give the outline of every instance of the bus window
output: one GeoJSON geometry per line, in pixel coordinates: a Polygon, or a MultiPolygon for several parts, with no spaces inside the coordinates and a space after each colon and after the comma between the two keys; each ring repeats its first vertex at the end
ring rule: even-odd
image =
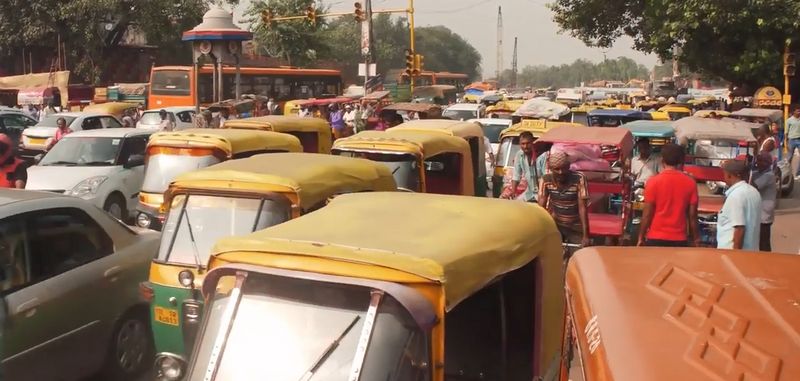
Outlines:
{"type": "Polygon", "coordinates": [[[154,71],[151,80],[151,92],[156,95],[166,95],[185,96],[190,95],[190,78],[188,70],[163,70],[159,71],[154,71]]]}

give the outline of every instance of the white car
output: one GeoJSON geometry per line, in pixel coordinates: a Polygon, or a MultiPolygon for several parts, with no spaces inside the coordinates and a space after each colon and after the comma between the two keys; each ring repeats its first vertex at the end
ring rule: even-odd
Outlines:
{"type": "Polygon", "coordinates": [[[459,120],[463,121],[473,119],[483,118],[485,113],[485,105],[478,103],[460,103],[449,106],[442,112],[442,117],[446,119],[459,120]]]}
{"type": "MultiPolygon", "coordinates": [[[[194,128],[194,124],[193,120],[195,113],[195,107],[181,106],[179,107],[167,107],[163,108],[167,113],[169,118],[175,125],[175,131],[194,128]]],[[[144,112],[136,126],[137,128],[152,129],[157,129],[161,121],[160,112],[161,109],[152,109],[144,112]]]]}
{"type": "Polygon", "coordinates": [[[153,365],[152,332],[149,323],[149,304],[139,295],[139,283],[147,278],[151,259],[157,254],[160,235],[136,228],[130,228],[83,200],[50,193],[0,188],[0,288],[1,293],[0,314],[3,325],[3,343],[2,376],[4,380],[27,381],[53,380],[70,381],[83,380],[102,370],[99,380],[135,379],[153,365]]]}
{"type": "Polygon", "coordinates": [[[123,221],[135,210],[144,177],[144,155],[149,136],[154,132],[142,129],[115,128],[74,132],[67,135],[46,154],[36,166],[28,168],[28,178],[26,189],[49,191],[74,196],[89,201],[123,221]]]}
{"type": "Polygon", "coordinates": [[[64,118],[69,128],[74,132],[85,130],[90,130],[108,128],[117,128],[122,127],[121,122],[115,117],[109,114],[90,113],[80,112],[65,112],[49,115],[34,126],[26,129],[22,132],[22,138],[20,144],[20,155],[24,157],[33,157],[43,152],[47,146],[48,140],[54,137],[57,129],[57,119],[64,118]]]}

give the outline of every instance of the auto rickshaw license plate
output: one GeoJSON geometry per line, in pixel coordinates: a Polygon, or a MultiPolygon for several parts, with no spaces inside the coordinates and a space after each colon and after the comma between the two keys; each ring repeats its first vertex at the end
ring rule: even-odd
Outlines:
{"type": "Polygon", "coordinates": [[[178,314],[177,310],[172,309],[168,309],[160,307],[154,307],[155,320],[162,323],[175,326],[179,326],[178,314]]]}

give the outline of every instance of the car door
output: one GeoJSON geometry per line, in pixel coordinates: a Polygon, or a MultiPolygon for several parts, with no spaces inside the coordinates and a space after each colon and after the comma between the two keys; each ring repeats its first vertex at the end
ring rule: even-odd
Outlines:
{"type": "Polygon", "coordinates": [[[122,124],[115,118],[110,116],[101,116],[103,117],[99,117],[99,118],[102,128],[121,128],[122,124]]]}
{"type": "Polygon", "coordinates": [[[194,119],[195,111],[183,111],[177,113],[177,117],[178,121],[176,125],[176,129],[186,129],[194,127],[194,119]]]}
{"type": "MultiPolygon", "coordinates": [[[[142,187],[144,176],[144,165],[141,165],[124,169],[120,172],[122,186],[121,190],[126,198],[127,205],[129,211],[133,211],[138,203],[138,197],[142,187]]],[[[132,136],[124,139],[119,160],[119,165],[124,165],[131,155],[139,155],[144,156],[148,140],[148,136],[132,136]]]]}
{"type": "Polygon", "coordinates": [[[5,353],[4,366],[8,380],[68,380],[79,379],[98,371],[104,359],[114,315],[109,306],[117,288],[118,269],[114,267],[113,242],[106,232],[87,214],[79,208],[66,207],[49,209],[21,214],[3,219],[8,224],[6,236],[13,238],[18,230],[17,239],[7,239],[6,247],[12,248],[13,258],[25,258],[24,263],[15,266],[5,274],[23,274],[24,282],[15,286],[15,281],[4,291],[9,313],[4,333],[5,353]]]}

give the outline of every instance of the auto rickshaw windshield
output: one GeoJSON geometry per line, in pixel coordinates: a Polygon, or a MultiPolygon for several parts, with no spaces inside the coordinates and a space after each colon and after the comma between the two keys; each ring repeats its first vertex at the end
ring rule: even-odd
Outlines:
{"type": "Polygon", "coordinates": [[[333,154],[342,156],[362,158],[382,163],[390,169],[398,187],[416,192],[421,192],[420,170],[419,169],[418,159],[414,155],[408,154],[384,153],[349,151],[336,149],[333,154]]]}
{"type": "MultiPolygon", "coordinates": [[[[355,369],[359,369],[362,380],[385,380],[426,379],[429,372],[426,345],[427,337],[400,303],[387,294],[373,293],[373,288],[250,273],[241,288],[241,294],[219,289],[210,299],[208,321],[190,371],[190,380],[212,380],[205,375],[215,374],[214,380],[260,381],[265,380],[293,381],[302,380],[348,380],[355,369]],[[363,366],[353,367],[354,360],[359,362],[363,357],[363,366]]],[[[220,279],[220,284],[232,275],[220,279]]]]}
{"type": "Polygon", "coordinates": [[[290,217],[290,205],[269,199],[245,198],[191,194],[178,194],[173,198],[167,219],[162,233],[158,259],[169,263],[188,264],[203,267],[207,264],[214,243],[221,237],[243,235],[287,221],[290,217]]]}
{"type": "Polygon", "coordinates": [[[516,156],[520,149],[519,142],[518,144],[519,138],[517,137],[505,137],[501,142],[499,146],[497,154],[495,158],[495,165],[505,167],[513,165],[513,158],[516,156]]]}
{"type": "Polygon", "coordinates": [[[193,149],[193,155],[182,154],[177,152],[171,153],[162,153],[149,156],[142,188],[143,191],[151,193],[162,193],[167,190],[170,183],[179,175],[201,168],[207,167],[221,162],[220,158],[214,155],[213,150],[207,150],[193,149]]]}

